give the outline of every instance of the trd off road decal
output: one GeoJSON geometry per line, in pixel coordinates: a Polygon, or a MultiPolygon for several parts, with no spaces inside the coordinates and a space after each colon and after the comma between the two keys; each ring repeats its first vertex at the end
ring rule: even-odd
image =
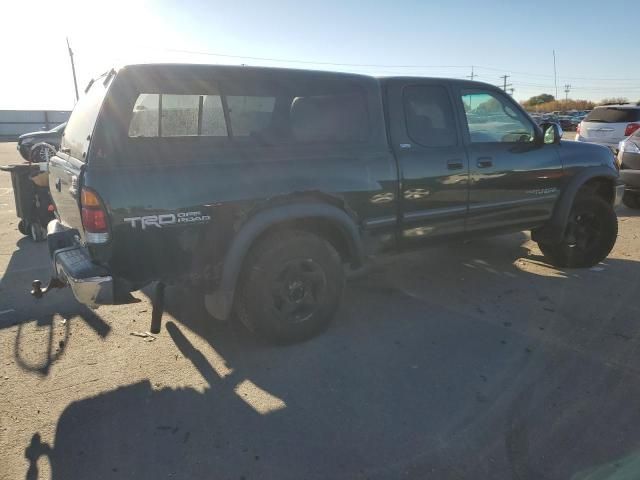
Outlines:
{"type": "Polygon", "coordinates": [[[161,228],[169,225],[184,224],[205,223],[211,220],[210,215],[204,215],[199,211],[192,212],[167,213],[163,214],[153,215],[138,217],[132,217],[124,218],[124,222],[129,222],[132,228],[140,227],[144,230],[148,227],[154,227],[161,228]]]}

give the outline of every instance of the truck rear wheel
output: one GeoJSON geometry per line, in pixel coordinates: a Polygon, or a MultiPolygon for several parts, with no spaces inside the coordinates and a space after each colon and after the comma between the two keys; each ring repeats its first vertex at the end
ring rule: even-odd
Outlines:
{"type": "Polygon", "coordinates": [[[340,302],[344,285],[344,277],[342,263],[339,255],[330,243],[315,235],[300,231],[283,231],[270,235],[253,248],[246,260],[240,283],[235,311],[238,317],[248,329],[274,343],[290,343],[307,339],[324,330],[332,320],[340,302]]]}
{"type": "Polygon", "coordinates": [[[558,243],[552,243],[538,242],[539,248],[553,266],[575,268],[590,267],[605,259],[615,245],[618,229],[617,217],[612,206],[601,198],[594,195],[578,195],[571,210],[563,239],[558,243]]]}

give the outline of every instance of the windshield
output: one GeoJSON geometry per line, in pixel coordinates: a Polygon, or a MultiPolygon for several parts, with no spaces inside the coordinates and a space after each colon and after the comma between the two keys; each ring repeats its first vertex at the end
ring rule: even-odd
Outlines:
{"type": "Polygon", "coordinates": [[[621,123],[634,122],[640,120],[640,109],[632,108],[605,107],[595,109],[585,117],[584,121],[589,122],[612,123],[621,123]]]}

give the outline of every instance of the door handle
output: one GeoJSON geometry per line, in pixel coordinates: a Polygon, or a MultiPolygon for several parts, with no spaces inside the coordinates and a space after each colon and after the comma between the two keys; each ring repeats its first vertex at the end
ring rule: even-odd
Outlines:
{"type": "Polygon", "coordinates": [[[493,166],[492,158],[490,157],[481,157],[477,159],[477,167],[480,168],[487,168],[493,166]]]}
{"type": "Polygon", "coordinates": [[[61,192],[61,179],[59,178],[57,178],[55,182],[55,186],[57,191],[61,192]]]}
{"type": "Polygon", "coordinates": [[[456,159],[455,160],[451,160],[447,161],[447,168],[450,170],[457,170],[462,169],[464,165],[463,164],[462,160],[456,159]]]}

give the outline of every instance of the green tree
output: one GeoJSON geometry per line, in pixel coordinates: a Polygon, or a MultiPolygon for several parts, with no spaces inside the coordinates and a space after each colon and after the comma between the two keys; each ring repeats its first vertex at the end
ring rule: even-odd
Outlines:
{"type": "Polygon", "coordinates": [[[541,95],[534,96],[522,103],[526,106],[534,106],[539,105],[550,102],[555,100],[554,96],[550,94],[539,94],[541,95]]]}

